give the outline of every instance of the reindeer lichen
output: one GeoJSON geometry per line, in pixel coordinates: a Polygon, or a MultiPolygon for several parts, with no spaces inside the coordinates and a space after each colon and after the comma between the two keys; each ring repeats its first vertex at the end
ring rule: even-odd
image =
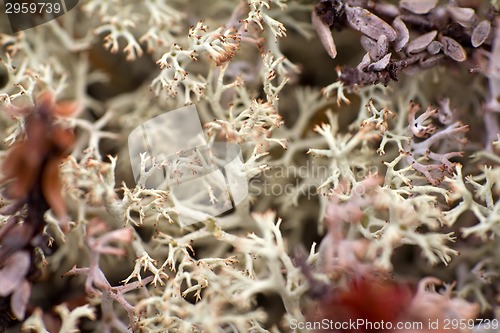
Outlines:
{"type": "Polygon", "coordinates": [[[54,20],[13,34],[7,18],[0,20],[0,120],[3,142],[0,157],[0,332],[316,332],[318,321],[332,323],[324,332],[496,332],[499,326],[500,146],[500,18],[498,1],[462,0],[312,0],[181,1],[177,0],[80,0],[77,6],[54,20]],[[187,123],[163,124],[159,120],[184,108],[197,111],[201,143],[166,156],[152,152],[186,145],[177,138],[192,132],[187,123]],[[334,325],[359,319],[395,324],[391,329],[345,328],[334,325]],[[134,135],[137,129],[146,147],[133,156],[134,135]]]}

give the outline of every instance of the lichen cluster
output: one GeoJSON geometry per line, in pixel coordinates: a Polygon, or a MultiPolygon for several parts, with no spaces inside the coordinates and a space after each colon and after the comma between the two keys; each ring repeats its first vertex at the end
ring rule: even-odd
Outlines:
{"type": "MultiPolygon", "coordinates": [[[[403,0],[399,1],[337,0],[213,0],[82,0],[77,7],[54,21],[17,33],[10,32],[7,19],[0,20],[0,124],[4,143],[0,154],[2,207],[0,211],[0,331],[15,332],[290,332],[294,323],[362,318],[411,322],[462,320],[467,327],[451,327],[451,333],[495,332],[483,320],[500,319],[499,295],[500,177],[500,18],[498,1],[462,0],[403,0]],[[226,213],[208,218],[183,202],[170,189],[145,186],[153,171],[166,166],[145,153],[141,155],[139,178],[133,178],[127,138],[134,128],[155,117],[192,103],[197,107],[207,142],[238,144],[242,154],[242,167],[236,172],[248,179],[248,197],[226,213]],[[202,221],[187,226],[179,221],[184,215],[204,217],[202,221]]],[[[206,181],[201,189],[215,205],[218,199],[214,185],[206,181]]]]}

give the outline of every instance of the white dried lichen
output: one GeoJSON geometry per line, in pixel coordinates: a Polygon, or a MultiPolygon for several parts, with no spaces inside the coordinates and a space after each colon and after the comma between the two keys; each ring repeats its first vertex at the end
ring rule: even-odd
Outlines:
{"type": "MultiPolygon", "coordinates": [[[[313,277],[333,288],[342,287],[351,272],[395,273],[398,279],[421,283],[412,300],[412,312],[434,302],[436,318],[474,319],[491,309],[498,314],[498,237],[500,233],[500,189],[498,99],[499,19],[486,18],[483,11],[472,9],[474,21],[491,20],[491,36],[480,36],[482,49],[463,48],[458,42],[433,30],[410,40],[404,10],[419,24],[418,15],[430,12],[439,20],[452,19],[464,25],[463,15],[471,11],[454,8],[446,16],[434,2],[401,1],[400,7],[390,4],[366,9],[352,1],[331,1],[342,8],[346,26],[364,35],[365,52],[354,51],[352,35],[329,37],[329,27],[316,11],[310,23],[314,5],[306,1],[262,0],[233,1],[82,0],[77,8],[49,23],[12,35],[5,21],[0,22],[0,75],[7,82],[0,87],[0,124],[4,129],[1,165],[9,164],[7,150],[26,140],[26,107],[33,107],[42,93],[50,92],[56,101],[72,101],[71,114],[58,120],[63,127],[74,129],[77,142],[58,170],[70,226],[47,212],[44,233],[57,247],[41,256],[47,263],[35,266],[54,287],[53,291],[33,278],[32,303],[23,321],[13,324],[11,331],[72,333],[78,331],[124,332],[289,332],[291,320],[302,322],[313,317],[311,305],[318,301],[310,292],[313,277]],[[184,204],[171,190],[146,188],[147,179],[163,164],[144,152],[137,181],[132,178],[126,138],[132,129],[158,115],[195,102],[209,143],[221,141],[240,145],[242,152],[241,174],[248,179],[250,193],[241,203],[221,216],[206,218],[206,214],[184,204]],[[398,80],[388,86],[349,84],[341,67],[352,52],[362,63],[354,70],[381,75],[398,61],[388,48],[404,49],[414,63],[403,65],[411,74],[398,73],[398,80]],[[432,67],[419,58],[435,42],[456,47],[444,55],[461,62],[432,67]],[[442,283],[429,274],[456,285],[441,294],[428,288],[442,283]],[[184,226],[178,216],[204,216],[199,223],[184,226]],[[305,245],[311,252],[301,265],[294,251],[305,245]],[[470,70],[473,74],[460,73],[457,66],[470,70]],[[381,19],[370,11],[387,13],[381,19]],[[409,250],[413,262],[404,262],[409,250]],[[313,240],[322,240],[317,250],[313,240]]],[[[0,241],[8,229],[9,218],[23,213],[1,209],[0,241]]],[[[206,181],[204,189],[215,203],[217,185],[206,181]]],[[[473,29],[462,29],[472,37],[473,29]]]]}

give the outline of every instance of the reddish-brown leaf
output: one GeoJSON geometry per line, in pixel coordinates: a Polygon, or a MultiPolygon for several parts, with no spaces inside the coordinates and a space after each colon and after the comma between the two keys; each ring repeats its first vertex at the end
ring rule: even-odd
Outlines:
{"type": "MultiPolygon", "coordinates": [[[[347,322],[351,320],[355,321],[359,319],[363,319],[369,322],[393,322],[399,319],[410,306],[413,295],[412,290],[406,284],[399,284],[392,281],[376,277],[359,277],[353,279],[348,287],[343,290],[337,290],[320,302],[318,312],[315,320],[320,319],[324,319],[333,320],[337,322],[347,322]]],[[[360,331],[347,328],[341,331],[345,333],[356,333],[360,331]]],[[[360,330],[363,332],[381,333],[386,331],[373,329],[375,330],[360,330]]]]}
{"type": "Polygon", "coordinates": [[[73,145],[75,140],[74,135],[71,130],[63,128],[55,122],[54,114],[70,108],[68,105],[59,106],[55,104],[51,95],[45,93],[40,99],[37,107],[26,116],[26,140],[15,144],[11,149],[2,167],[6,179],[13,179],[6,191],[7,196],[14,199],[24,199],[39,184],[42,188],[43,195],[56,214],[60,217],[65,213],[64,204],[60,193],[61,189],[59,178],[59,164],[64,156],[73,145]]]}
{"type": "Polygon", "coordinates": [[[75,102],[62,102],[57,104],[56,105],[55,103],[53,113],[54,111],[54,115],[61,117],[68,117],[73,115],[78,112],[78,104],[75,102]]]}
{"type": "Polygon", "coordinates": [[[6,196],[13,199],[19,199],[24,198],[35,181],[37,174],[37,169],[38,163],[36,159],[40,156],[37,152],[30,156],[31,151],[28,145],[24,143],[20,143],[12,147],[5,160],[2,166],[3,172],[6,178],[12,180],[12,182],[6,190],[6,196]]]}
{"type": "Polygon", "coordinates": [[[41,181],[42,183],[42,191],[45,198],[55,215],[59,218],[64,218],[66,214],[66,209],[64,200],[62,196],[61,189],[61,183],[59,175],[59,170],[60,160],[56,159],[52,159],[46,162],[41,181]]]}
{"type": "Polygon", "coordinates": [[[61,156],[68,152],[69,149],[73,146],[75,142],[75,138],[73,132],[69,130],[57,127],[52,129],[51,134],[51,141],[53,145],[57,150],[55,153],[61,156]]]}

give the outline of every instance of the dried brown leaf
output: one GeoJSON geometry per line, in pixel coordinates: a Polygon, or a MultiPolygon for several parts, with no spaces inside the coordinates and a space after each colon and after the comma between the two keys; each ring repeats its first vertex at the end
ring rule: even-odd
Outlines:
{"type": "Polygon", "coordinates": [[[449,37],[442,37],[441,41],[443,45],[443,50],[444,54],[456,61],[461,62],[465,61],[467,57],[465,51],[461,45],[455,40],[449,37]]]}
{"type": "Polygon", "coordinates": [[[435,39],[437,35],[437,31],[435,30],[420,36],[413,40],[409,42],[406,48],[406,50],[408,54],[413,53],[418,53],[426,49],[429,44],[435,39]]]}
{"type": "Polygon", "coordinates": [[[31,293],[31,283],[26,280],[24,280],[21,284],[19,288],[16,289],[12,295],[11,300],[11,310],[12,312],[18,320],[23,320],[25,316],[26,309],[31,293]]]}
{"type": "Polygon", "coordinates": [[[9,295],[20,286],[24,279],[29,269],[30,263],[30,256],[28,252],[24,251],[17,251],[6,260],[4,265],[0,271],[0,296],[5,297],[9,295]]]}
{"type": "Polygon", "coordinates": [[[442,54],[436,54],[422,60],[420,60],[419,65],[421,69],[430,68],[436,66],[444,57],[444,55],[442,54]]]}
{"type": "Polygon", "coordinates": [[[395,17],[399,15],[400,13],[398,6],[385,2],[374,2],[373,5],[373,10],[380,14],[381,15],[389,17],[395,17]]]}
{"type": "Polygon", "coordinates": [[[369,53],[370,57],[372,60],[376,60],[377,56],[377,42],[374,40],[364,35],[359,39],[364,50],[369,53]]]}
{"type": "Polygon", "coordinates": [[[320,40],[328,54],[333,60],[337,54],[336,46],[333,39],[332,33],[330,27],[326,24],[319,18],[313,9],[311,20],[312,20],[312,24],[316,31],[318,35],[320,40]]]}
{"type": "Polygon", "coordinates": [[[471,42],[474,47],[478,47],[484,43],[488,37],[491,31],[491,22],[487,20],[482,20],[476,27],[473,31],[471,39],[471,42]]]}
{"type": "Polygon", "coordinates": [[[427,46],[427,50],[430,54],[434,55],[440,52],[441,48],[442,48],[442,44],[438,41],[433,41],[427,46]]]}
{"type": "Polygon", "coordinates": [[[474,9],[461,7],[450,6],[447,9],[448,12],[453,19],[454,20],[464,27],[470,27],[473,23],[475,19],[475,13],[474,9]]]}
{"type": "Polygon", "coordinates": [[[393,22],[392,26],[396,32],[396,38],[394,41],[394,47],[395,51],[399,52],[400,51],[405,47],[409,40],[410,34],[409,36],[409,31],[407,27],[400,17],[396,17],[393,22]]]}
{"type": "Polygon", "coordinates": [[[401,0],[400,3],[400,7],[413,13],[418,14],[426,14],[432,10],[437,4],[439,0],[401,0]]]}
{"type": "Polygon", "coordinates": [[[367,10],[363,8],[354,6],[345,5],[346,16],[349,23],[354,29],[361,32],[372,39],[377,40],[382,35],[386,35],[389,41],[394,41],[396,37],[396,33],[394,29],[387,23],[379,17],[367,10]]]}
{"type": "Polygon", "coordinates": [[[378,39],[376,44],[377,52],[375,60],[379,60],[385,56],[387,55],[389,48],[389,42],[386,36],[387,35],[381,35],[378,39]]]}
{"type": "Polygon", "coordinates": [[[362,59],[362,61],[358,64],[357,69],[361,71],[364,71],[368,66],[371,62],[371,58],[369,54],[370,53],[366,53],[362,59]]]}
{"type": "Polygon", "coordinates": [[[377,71],[381,71],[385,69],[388,65],[390,61],[392,53],[389,53],[380,60],[368,66],[368,70],[377,71]]]}

